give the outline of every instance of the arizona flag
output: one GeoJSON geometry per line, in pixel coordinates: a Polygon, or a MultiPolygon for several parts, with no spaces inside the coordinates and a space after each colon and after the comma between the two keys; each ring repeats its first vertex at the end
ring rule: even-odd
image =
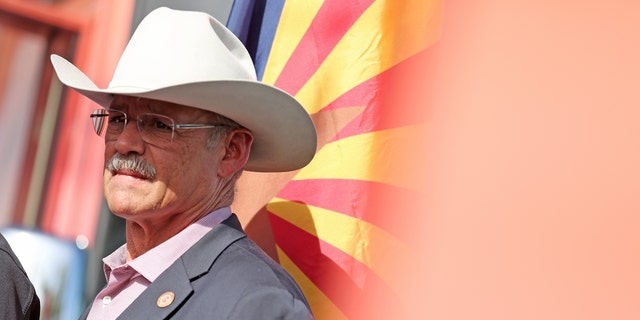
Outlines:
{"type": "Polygon", "coordinates": [[[269,221],[274,252],[280,262],[297,280],[309,301],[316,319],[347,319],[406,318],[420,301],[416,279],[421,271],[420,229],[424,225],[426,212],[420,212],[425,196],[425,172],[420,170],[428,160],[423,142],[427,124],[427,79],[429,50],[438,37],[442,3],[438,0],[354,0],[244,1],[236,0],[228,25],[244,40],[254,57],[259,77],[296,97],[312,116],[318,132],[318,150],[314,159],[307,167],[295,172],[276,174],[245,173],[241,179],[234,210],[256,212],[254,220],[269,221]]]}

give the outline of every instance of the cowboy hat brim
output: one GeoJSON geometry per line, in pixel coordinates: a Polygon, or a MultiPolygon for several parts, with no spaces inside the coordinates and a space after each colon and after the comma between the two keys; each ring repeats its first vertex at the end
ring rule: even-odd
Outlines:
{"type": "Polygon", "coordinates": [[[169,102],[210,111],[224,116],[235,121],[252,132],[254,139],[249,159],[244,170],[260,172],[279,172],[290,171],[302,168],[310,162],[316,152],[317,140],[315,128],[311,119],[300,103],[284,91],[272,86],[257,81],[245,80],[216,80],[186,83],[151,89],[136,87],[110,87],[106,89],[100,89],[80,70],[74,65],[60,56],[52,55],[51,60],[60,81],[107,109],[114,95],[127,95],[169,102]]]}

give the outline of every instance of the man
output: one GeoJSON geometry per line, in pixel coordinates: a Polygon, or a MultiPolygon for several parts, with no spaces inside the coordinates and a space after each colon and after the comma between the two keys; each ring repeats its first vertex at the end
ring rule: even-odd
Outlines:
{"type": "Polygon", "coordinates": [[[34,287],[28,278],[21,264],[15,255],[6,239],[0,233],[0,319],[13,320],[31,319],[38,320],[40,313],[40,302],[34,287]]]}
{"type": "Polygon", "coordinates": [[[207,14],[161,8],[150,13],[139,25],[122,55],[108,88],[100,89],[72,64],[59,56],[53,55],[52,62],[60,81],[103,106],[90,115],[95,129],[105,140],[104,194],[111,211],[126,220],[126,244],[104,259],[107,284],[81,318],[94,319],[312,319],[309,306],[298,286],[288,274],[247,238],[229,207],[233,201],[235,182],[243,169],[263,172],[296,170],[306,165],[314,156],[316,145],[316,131],[308,114],[295,99],[278,89],[257,81],[251,58],[239,40],[224,26],[207,14]]]}

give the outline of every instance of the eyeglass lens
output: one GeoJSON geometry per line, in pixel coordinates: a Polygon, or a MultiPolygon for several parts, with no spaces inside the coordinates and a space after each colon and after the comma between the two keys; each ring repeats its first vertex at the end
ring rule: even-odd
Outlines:
{"type": "MultiPolygon", "coordinates": [[[[172,140],[175,126],[174,120],[166,116],[156,114],[146,113],[138,116],[136,121],[138,130],[143,140],[147,141],[168,140],[172,140]]],[[[91,114],[94,130],[99,136],[113,137],[122,133],[127,125],[128,121],[127,115],[123,112],[118,110],[113,110],[97,109],[91,114]]]]}

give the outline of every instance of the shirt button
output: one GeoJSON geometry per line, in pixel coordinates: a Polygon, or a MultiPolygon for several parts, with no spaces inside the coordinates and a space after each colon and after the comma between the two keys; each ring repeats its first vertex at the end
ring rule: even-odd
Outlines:
{"type": "Polygon", "coordinates": [[[104,296],[106,297],[103,297],[102,301],[105,306],[110,304],[112,300],[113,299],[109,296],[104,296]]]}

